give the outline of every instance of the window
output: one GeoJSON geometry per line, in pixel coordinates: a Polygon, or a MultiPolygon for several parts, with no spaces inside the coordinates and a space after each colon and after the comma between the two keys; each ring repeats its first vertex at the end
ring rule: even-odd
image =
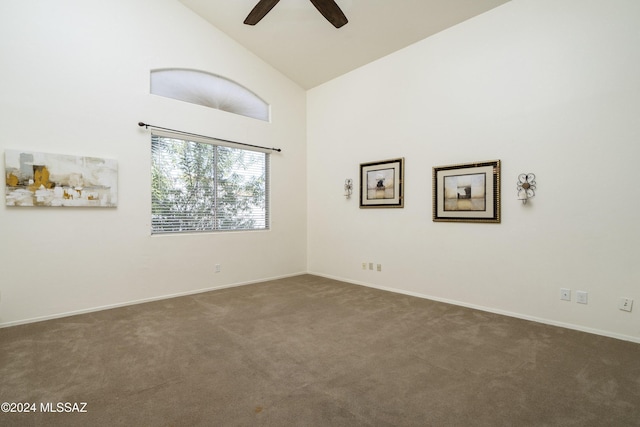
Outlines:
{"type": "Polygon", "coordinates": [[[269,122],[269,105],[255,94],[245,87],[229,79],[202,71],[185,69],[163,69],[151,71],[151,93],[157,95],[221,110],[269,122]]]}
{"type": "Polygon", "coordinates": [[[152,234],[186,232],[238,230],[264,230],[269,228],[268,199],[269,154],[226,146],[162,136],[153,134],[152,139],[152,234]]]}

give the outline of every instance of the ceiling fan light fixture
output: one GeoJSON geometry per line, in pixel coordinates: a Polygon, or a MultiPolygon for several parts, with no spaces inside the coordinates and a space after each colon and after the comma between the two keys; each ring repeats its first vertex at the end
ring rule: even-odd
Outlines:
{"type": "Polygon", "coordinates": [[[280,0],[260,0],[245,19],[243,24],[252,25],[256,25],[280,0]]]}
{"type": "Polygon", "coordinates": [[[334,0],[310,0],[311,2],[316,8],[334,27],[339,28],[345,25],[348,21],[346,17],[334,0]]]}
{"type": "MultiPolygon", "coordinates": [[[[339,28],[345,25],[348,21],[346,17],[334,0],[310,0],[315,7],[334,27],[339,28]]],[[[260,0],[245,19],[243,24],[251,25],[255,25],[263,19],[280,0],[260,0]]]]}

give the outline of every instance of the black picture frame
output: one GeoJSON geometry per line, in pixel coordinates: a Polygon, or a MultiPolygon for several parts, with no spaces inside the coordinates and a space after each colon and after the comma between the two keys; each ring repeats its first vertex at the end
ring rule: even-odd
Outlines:
{"type": "Polygon", "coordinates": [[[404,208],[404,158],[396,158],[388,160],[364,163],[360,163],[360,208],[404,208]]]}
{"type": "Polygon", "coordinates": [[[500,160],[485,161],[433,167],[432,188],[433,206],[433,222],[459,222],[500,223],[501,219],[500,182],[500,171],[501,165],[500,160]]]}

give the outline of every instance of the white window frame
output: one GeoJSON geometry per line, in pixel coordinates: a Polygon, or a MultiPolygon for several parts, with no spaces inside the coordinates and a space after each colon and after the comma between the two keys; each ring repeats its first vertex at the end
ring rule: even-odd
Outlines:
{"type": "Polygon", "coordinates": [[[198,138],[153,131],[151,137],[152,204],[151,213],[151,234],[240,231],[262,231],[270,229],[270,153],[266,150],[247,150],[227,141],[198,138]],[[173,156],[173,153],[160,153],[164,147],[156,144],[168,144],[172,142],[179,144],[185,143],[205,152],[210,151],[213,158],[198,158],[199,160],[213,162],[213,171],[201,165],[199,161],[189,162],[186,155],[179,160],[177,155],[163,160],[162,155],[173,156]],[[226,175],[220,169],[221,161],[231,161],[233,155],[244,164],[245,169],[233,169],[234,173],[227,171],[226,175]],[[264,158],[263,165],[255,167],[253,161],[259,161],[264,158]],[[182,169],[175,169],[175,165],[182,160],[182,169]],[[191,184],[186,184],[185,180],[188,175],[191,184]],[[261,195],[259,203],[253,202],[261,195]],[[196,146],[190,144],[201,144],[196,146]]]}

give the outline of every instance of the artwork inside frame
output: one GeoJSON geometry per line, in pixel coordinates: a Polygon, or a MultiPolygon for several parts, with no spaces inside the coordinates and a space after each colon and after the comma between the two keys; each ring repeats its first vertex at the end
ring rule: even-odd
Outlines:
{"type": "Polygon", "coordinates": [[[360,164],[360,208],[404,208],[404,158],[396,158],[389,160],[365,163],[360,164]]]}
{"type": "Polygon", "coordinates": [[[433,222],[467,222],[500,223],[501,206],[500,199],[500,160],[493,160],[480,162],[434,167],[432,180],[433,188],[432,192],[433,202],[433,222]]]}
{"type": "Polygon", "coordinates": [[[99,158],[16,150],[6,150],[5,155],[5,201],[7,206],[83,207],[117,207],[118,195],[118,169],[116,160],[99,158]]]}

